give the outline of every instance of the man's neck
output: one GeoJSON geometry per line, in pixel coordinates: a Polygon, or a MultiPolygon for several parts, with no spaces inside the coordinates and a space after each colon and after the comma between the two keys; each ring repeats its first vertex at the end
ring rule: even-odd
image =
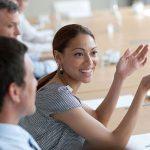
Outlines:
{"type": "Polygon", "coordinates": [[[11,111],[11,112],[8,110],[2,110],[0,113],[0,123],[14,124],[18,124],[19,120],[19,118],[16,113],[11,111]]]}

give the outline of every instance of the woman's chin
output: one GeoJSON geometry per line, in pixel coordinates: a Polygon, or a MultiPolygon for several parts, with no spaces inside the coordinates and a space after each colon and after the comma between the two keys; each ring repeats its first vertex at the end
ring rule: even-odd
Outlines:
{"type": "Polygon", "coordinates": [[[91,82],[91,80],[93,79],[90,78],[82,80],[82,83],[87,83],[91,82]]]}

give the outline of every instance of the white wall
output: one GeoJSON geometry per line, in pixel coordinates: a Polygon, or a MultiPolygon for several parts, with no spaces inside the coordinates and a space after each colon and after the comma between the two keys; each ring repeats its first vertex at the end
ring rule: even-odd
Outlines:
{"type": "MultiPolygon", "coordinates": [[[[52,9],[52,3],[57,0],[30,0],[29,6],[28,7],[26,11],[26,15],[29,16],[37,16],[41,14],[44,14],[51,13],[52,9]]],[[[89,0],[91,1],[92,9],[105,9],[110,7],[110,4],[111,0],[89,0]]],[[[129,0],[118,0],[119,6],[125,6],[127,5],[129,0]]]]}

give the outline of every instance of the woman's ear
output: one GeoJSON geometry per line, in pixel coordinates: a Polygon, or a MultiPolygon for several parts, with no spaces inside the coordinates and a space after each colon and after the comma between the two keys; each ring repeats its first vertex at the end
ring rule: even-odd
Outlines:
{"type": "Polygon", "coordinates": [[[54,50],[53,53],[54,53],[54,57],[59,67],[60,65],[61,67],[62,61],[62,57],[63,59],[62,53],[57,51],[58,50],[54,50]]]}

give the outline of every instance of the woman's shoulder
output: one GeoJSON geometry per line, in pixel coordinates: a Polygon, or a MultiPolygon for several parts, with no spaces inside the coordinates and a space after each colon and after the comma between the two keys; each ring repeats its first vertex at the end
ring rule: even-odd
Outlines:
{"type": "Polygon", "coordinates": [[[67,86],[62,83],[57,83],[59,82],[55,83],[57,82],[53,82],[48,84],[47,84],[38,90],[37,93],[38,96],[43,95],[48,95],[46,94],[50,95],[57,94],[63,94],[61,95],[66,94],[72,95],[72,92],[69,86],[67,86]]]}
{"type": "Polygon", "coordinates": [[[62,87],[65,86],[61,83],[51,82],[53,83],[49,83],[40,88],[37,92],[37,93],[46,92],[48,90],[57,90],[62,87]]]}
{"type": "Polygon", "coordinates": [[[77,107],[81,107],[81,103],[78,100],[72,93],[71,89],[67,86],[61,83],[50,83],[44,86],[39,90],[38,89],[38,94],[36,96],[36,104],[37,108],[43,111],[45,115],[46,113],[48,117],[49,115],[49,114],[53,114],[55,113],[67,111],[70,109],[76,108],[77,107]],[[47,113],[48,112],[48,115],[47,113]]]}

